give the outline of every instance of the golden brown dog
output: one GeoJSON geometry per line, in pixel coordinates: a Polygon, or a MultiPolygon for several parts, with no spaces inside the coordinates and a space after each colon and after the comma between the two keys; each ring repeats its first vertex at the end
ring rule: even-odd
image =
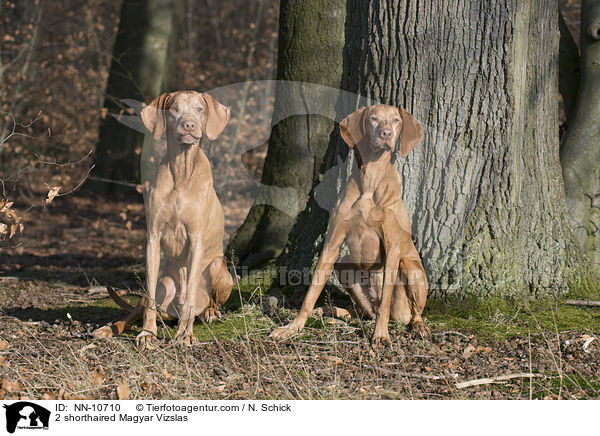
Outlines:
{"type": "MultiPolygon", "coordinates": [[[[210,164],[201,147],[205,137],[213,141],[223,130],[229,119],[230,111],[208,94],[191,91],[164,93],[141,111],[141,117],[144,124],[158,141],[166,131],[167,152],[158,169],[157,177],[151,185],[147,196],[146,209],[148,233],[146,259],[147,287],[145,296],[127,318],[110,326],[105,326],[94,333],[96,337],[108,337],[128,329],[143,312],[143,330],[136,338],[137,344],[145,344],[157,337],[157,313],[165,319],[179,319],[175,339],[190,345],[195,340],[192,329],[195,317],[201,314],[207,322],[220,316],[218,309],[229,297],[233,283],[223,258],[224,215],[214,188],[210,164]],[[161,253],[164,267],[160,275],[161,253]]],[[[111,290],[110,295],[123,307],[128,306],[111,290]]]]}
{"type": "Polygon", "coordinates": [[[359,310],[365,315],[377,319],[373,341],[376,346],[391,343],[388,330],[389,319],[401,321],[411,326],[414,332],[423,336],[429,333],[421,317],[426,301],[428,286],[425,272],[412,240],[409,218],[401,197],[401,179],[396,167],[391,161],[391,154],[401,133],[400,152],[404,157],[422,141],[422,125],[405,110],[383,104],[359,109],[343,120],[340,125],[340,132],[343,139],[355,152],[357,164],[330,217],[326,241],[300,312],[293,322],[272,332],[271,336],[275,338],[285,338],[297,333],[303,328],[334,266],[339,280],[348,291],[359,310]],[[349,255],[334,265],[344,240],[349,248],[349,255]]]}

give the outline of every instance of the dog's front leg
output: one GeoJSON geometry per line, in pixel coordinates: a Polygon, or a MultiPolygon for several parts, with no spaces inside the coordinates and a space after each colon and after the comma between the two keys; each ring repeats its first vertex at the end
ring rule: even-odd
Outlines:
{"type": "Polygon", "coordinates": [[[374,347],[380,347],[384,345],[391,345],[388,327],[390,317],[391,303],[392,297],[398,276],[402,248],[401,243],[402,236],[406,236],[402,230],[394,214],[389,213],[384,215],[381,231],[385,253],[385,260],[383,281],[381,298],[378,310],[373,342],[374,347]]]}
{"type": "Polygon", "coordinates": [[[147,274],[147,295],[143,315],[143,323],[142,332],[136,338],[137,345],[143,345],[147,344],[156,338],[157,333],[156,314],[156,289],[158,280],[160,260],[160,240],[158,235],[149,233],[148,238],[146,258],[147,274]]]}
{"type": "Polygon", "coordinates": [[[202,274],[208,265],[204,258],[203,251],[203,245],[200,237],[191,236],[191,252],[189,258],[185,299],[179,316],[178,328],[173,339],[186,345],[192,345],[196,340],[193,334],[193,326],[196,313],[202,312],[209,304],[208,292],[199,292],[201,286],[206,286],[206,283],[200,283],[203,281],[202,274]]]}
{"type": "Polygon", "coordinates": [[[394,244],[386,248],[386,258],[384,274],[382,295],[378,311],[373,341],[373,346],[378,347],[385,345],[391,345],[391,340],[389,335],[388,326],[390,316],[391,300],[398,274],[398,267],[400,259],[398,245],[394,244]]]}
{"type": "Polygon", "coordinates": [[[275,329],[269,336],[278,339],[284,339],[294,335],[301,331],[312,312],[319,296],[332,270],[339,253],[340,247],[344,240],[353,222],[353,215],[352,206],[358,198],[360,193],[356,179],[351,178],[336,206],[331,216],[327,231],[327,236],[322,253],[317,264],[311,283],[298,316],[290,323],[286,326],[275,329]]]}
{"type": "Polygon", "coordinates": [[[332,229],[326,242],[322,253],[315,270],[310,286],[298,315],[290,324],[276,329],[271,333],[270,337],[278,339],[284,339],[294,335],[302,330],[307,320],[311,315],[317,300],[332,270],[339,253],[340,247],[343,242],[348,231],[347,223],[338,221],[334,221],[330,226],[332,229]]]}

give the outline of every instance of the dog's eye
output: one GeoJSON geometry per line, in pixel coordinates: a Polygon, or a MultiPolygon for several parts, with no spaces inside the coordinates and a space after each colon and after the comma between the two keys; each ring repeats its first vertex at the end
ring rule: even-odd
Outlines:
{"type": "Polygon", "coordinates": [[[204,107],[200,106],[198,106],[197,109],[198,112],[202,112],[204,111],[204,107]]]}
{"type": "Polygon", "coordinates": [[[173,109],[174,112],[177,113],[179,112],[179,108],[178,106],[174,106],[173,109]]]}
{"type": "Polygon", "coordinates": [[[371,116],[370,119],[371,121],[376,122],[377,122],[377,117],[373,116],[371,116]]]}
{"type": "Polygon", "coordinates": [[[399,118],[395,118],[392,120],[396,123],[400,122],[400,119],[399,118]]]}

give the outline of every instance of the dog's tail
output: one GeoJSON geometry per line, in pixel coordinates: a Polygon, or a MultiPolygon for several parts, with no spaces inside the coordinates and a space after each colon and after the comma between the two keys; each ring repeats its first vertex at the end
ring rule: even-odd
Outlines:
{"type": "Polygon", "coordinates": [[[116,291],[111,287],[110,286],[106,286],[108,293],[110,296],[115,302],[118,305],[124,310],[128,312],[133,312],[138,308],[131,305],[118,295],[116,291]]]}

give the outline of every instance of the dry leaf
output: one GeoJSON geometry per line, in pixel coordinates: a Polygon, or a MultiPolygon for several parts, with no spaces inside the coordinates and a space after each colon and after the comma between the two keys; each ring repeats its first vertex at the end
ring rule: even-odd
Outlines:
{"type": "Polygon", "coordinates": [[[476,349],[473,345],[469,344],[463,352],[462,354],[465,359],[468,359],[474,353],[476,349]]]}
{"type": "Polygon", "coordinates": [[[120,400],[124,400],[128,399],[131,393],[128,383],[126,379],[123,379],[121,383],[117,385],[117,395],[120,400]]]}
{"type": "Polygon", "coordinates": [[[6,356],[0,356],[0,366],[2,366],[6,361],[6,356]]]}
{"type": "Polygon", "coordinates": [[[55,186],[51,188],[47,185],[46,185],[49,189],[45,202],[47,205],[52,203],[53,199],[57,196],[59,191],[62,188],[59,186],[55,186]]]}
{"type": "Polygon", "coordinates": [[[4,351],[4,350],[8,349],[9,345],[8,341],[0,340],[0,351],[4,351]]]}
{"type": "Polygon", "coordinates": [[[104,380],[104,375],[101,373],[97,371],[93,371],[91,375],[92,380],[92,384],[95,386],[99,386],[103,384],[104,380]]]}
{"type": "Polygon", "coordinates": [[[330,362],[330,363],[335,365],[339,365],[344,363],[343,359],[337,356],[325,356],[325,359],[330,362]]]}
{"type": "Polygon", "coordinates": [[[18,382],[12,382],[8,380],[4,379],[2,383],[2,389],[10,393],[13,393],[18,392],[23,390],[23,386],[18,382]]]}
{"type": "Polygon", "coordinates": [[[44,392],[42,396],[42,400],[57,400],[57,395],[53,393],[49,392],[44,392]]]}
{"type": "Polygon", "coordinates": [[[0,209],[0,213],[6,213],[11,207],[14,203],[15,202],[5,202],[0,209]]]}

